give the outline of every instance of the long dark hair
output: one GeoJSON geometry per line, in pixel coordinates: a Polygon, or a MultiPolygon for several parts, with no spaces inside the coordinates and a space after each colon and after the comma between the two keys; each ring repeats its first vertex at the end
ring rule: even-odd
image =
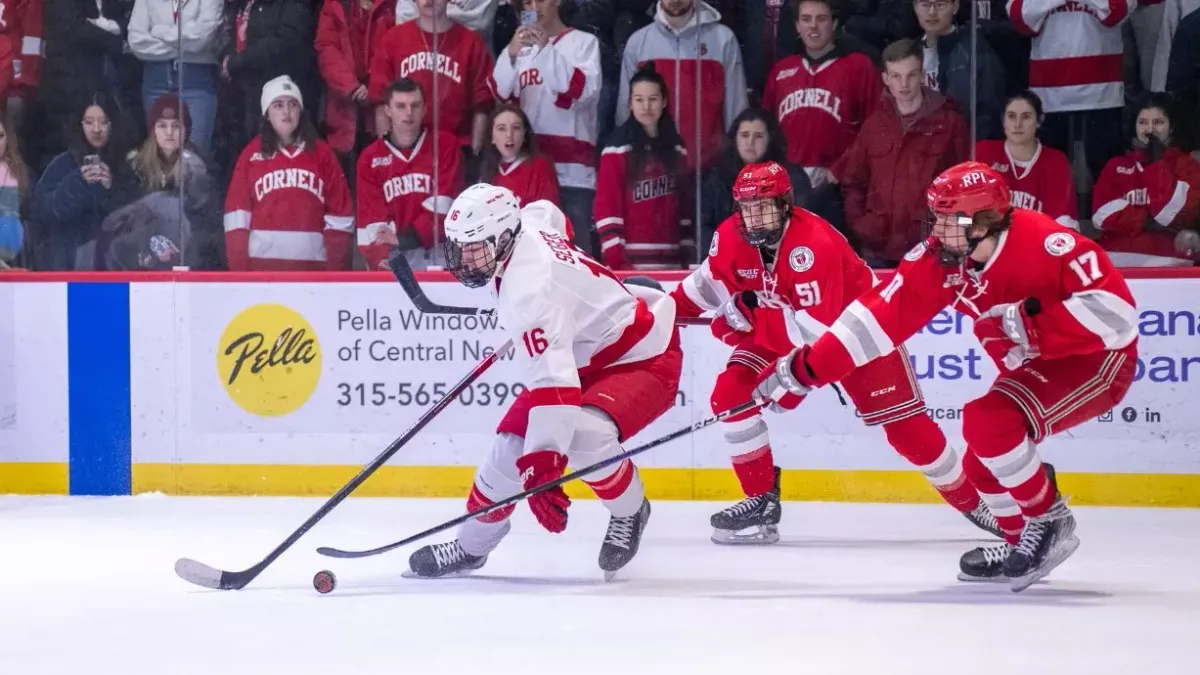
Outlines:
{"type": "Polygon", "coordinates": [[[1170,126],[1170,135],[1165,145],[1169,147],[1179,144],[1180,140],[1187,140],[1187,130],[1178,127],[1180,116],[1176,114],[1176,102],[1172,96],[1163,92],[1148,92],[1135,99],[1126,108],[1125,113],[1126,133],[1127,143],[1133,148],[1138,147],[1137,136],[1137,118],[1143,110],[1157,108],[1162,110],[1170,126]]]}
{"type": "MultiPolygon", "coordinates": [[[[651,137],[632,113],[622,126],[630,139],[631,151],[626,166],[635,168],[627,172],[627,182],[630,187],[641,179],[650,160],[655,160],[671,175],[677,175],[681,173],[679,152],[677,148],[685,146],[674,121],[665,106],[657,124],[657,137],[651,137]]],[[[665,103],[669,98],[669,92],[665,79],[650,65],[639,69],[631,79],[629,87],[631,102],[633,87],[639,83],[646,82],[657,84],[665,103]]]]}
{"type": "MultiPolygon", "coordinates": [[[[304,152],[314,152],[319,138],[317,130],[315,126],[304,109],[301,109],[299,122],[295,134],[297,142],[304,144],[304,152]]],[[[280,139],[270,122],[268,115],[264,112],[261,118],[259,134],[261,142],[261,151],[263,155],[272,155],[280,149],[280,139]]]]}
{"type": "Polygon", "coordinates": [[[487,127],[488,138],[480,152],[480,182],[491,183],[493,178],[497,175],[502,158],[492,139],[492,131],[496,118],[503,113],[511,113],[517,115],[523,124],[525,132],[524,138],[517,157],[533,157],[536,153],[536,144],[533,131],[528,117],[520,107],[507,103],[501,103],[495,106],[488,118],[487,127]]]}
{"type": "MultiPolygon", "coordinates": [[[[113,174],[120,172],[126,163],[124,159],[130,146],[127,129],[118,105],[113,97],[104,91],[93,91],[78,99],[75,115],[69,118],[64,134],[68,151],[78,164],[82,165],[84,156],[96,154],[113,174]],[[95,149],[88,143],[82,124],[85,113],[92,105],[101,108],[110,122],[108,140],[103,148],[95,149]]],[[[8,132],[13,135],[11,128],[8,132]]]]}
{"type": "Polygon", "coordinates": [[[739,114],[728,129],[726,142],[716,168],[717,174],[723,183],[732,186],[745,163],[738,152],[737,145],[737,137],[741,126],[748,122],[762,122],[767,129],[768,142],[764,156],[758,161],[763,162],[773,161],[787,167],[787,141],[774,117],[766,110],[760,107],[750,107],[739,114]]]}

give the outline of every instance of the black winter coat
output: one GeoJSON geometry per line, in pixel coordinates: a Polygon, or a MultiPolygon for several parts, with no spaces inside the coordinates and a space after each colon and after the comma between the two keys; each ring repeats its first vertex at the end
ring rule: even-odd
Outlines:
{"type": "MultiPolygon", "coordinates": [[[[976,139],[996,139],[1003,138],[1002,124],[1005,100],[1005,78],[1003,66],[987,41],[981,34],[977,39],[976,73],[978,73],[976,95],[976,139]]],[[[949,98],[955,101],[966,114],[970,110],[970,87],[971,75],[970,50],[971,46],[970,35],[963,29],[938,39],[938,89],[949,98]]]]}

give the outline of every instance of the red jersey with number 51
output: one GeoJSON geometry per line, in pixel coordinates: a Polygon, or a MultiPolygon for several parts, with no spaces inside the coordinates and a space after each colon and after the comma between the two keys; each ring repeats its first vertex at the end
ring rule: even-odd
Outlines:
{"type": "Polygon", "coordinates": [[[745,291],[756,292],[759,308],[754,311],[755,339],[759,345],[782,355],[802,344],[813,344],[838,317],[850,302],[873,287],[877,281],[872,272],[853,250],[843,235],[821,217],[796,207],[792,212],[776,253],[772,259],[765,259],[762,250],[746,242],[740,234],[737,214],[725,220],[716,230],[707,259],[672,292],[682,317],[694,317],[718,307],[733,294],[745,291]]]}
{"type": "MultiPolygon", "coordinates": [[[[611,271],[573,246],[567,235],[567,219],[561,210],[549,201],[538,200],[521,208],[521,230],[512,252],[495,278],[498,319],[514,343],[514,361],[527,372],[524,382],[529,409],[524,451],[554,450],[565,454],[574,434],[582,398],[581,379],[601,369],[648,360],[665,353],[675,333],[675,305],[663,291],[622,284],[611,271]]],[[[458,216],[453,208],[447,219],[451,221],[458,216]]]]}
{"type": "Polygon", "coordinates": [[[824,337],[812,346],[807,362],[820,383],[837,382],[853,369],[890,352],[922,328],[947,306],[974,319],[997,305],[1022,302],[1036,297],[1042,310],[1031,318],[1042,359],[1052,359],[1107,350],[1136,350],[1138,312],[1128,284],[1097,243],[1061,225],[1044,213],[1018,208],[1013,210],[1011,227],[1000,234],[996,250],[984,266],[968,261],[957,267],[942,264],[934,250],[937,242],[924,242],[909,251],[892,278],[851,303],[824,337]]]}

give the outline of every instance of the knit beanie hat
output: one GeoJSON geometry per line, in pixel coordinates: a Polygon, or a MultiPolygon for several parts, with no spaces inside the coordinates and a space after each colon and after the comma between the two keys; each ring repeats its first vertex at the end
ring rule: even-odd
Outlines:
{"type": "Polygon", "coordinates": [[[304,104],[302,94],[295,82],[288,75],[282,75],[269,81],[263,86],[260,103],[262,113],[265,114],[270,105],[278,98],[288,96],[295,98],[303,110],[304,104]]]}
{"type": "Polygon", "coordinates": [[[161,119],[176,119],[180,120],[186,136],[190,134],[191,124],[190,112],[186,102],[181,101],[175,93],[163,95],[154,101],[147,115],[148,129],[152,132],[157,121],[161,119]]]}

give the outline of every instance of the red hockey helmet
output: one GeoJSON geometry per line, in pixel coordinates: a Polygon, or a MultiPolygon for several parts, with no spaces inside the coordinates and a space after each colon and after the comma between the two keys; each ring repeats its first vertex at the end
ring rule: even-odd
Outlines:
{"type": "Polygon", "coordinates": [[[969,217],[981,211],[994,210],[1002,213],[1008,209],[1010,204],[1010,190],[1002,176],[986,163],[968,161],[954,166],[946,170],[933,181],[927,192],[927,205],[934,214],[960,214],[969,217]]]}
{"type": "Polygon", "coordinates": [[[1006,228],[1009,222],[1011,192],[1003,177],[987,164],[969,160],[949,168],[933,181],[927,192],[927,203],[932,215],[929,224],[930,233],[940,241],[938,256],[945,265],[956,265],[973,252],[980,243],[995,231],[1006,228]],[[975,215],[985,211],[991,211],[1003,215],[994,226],[976,227],[975,215]]]}
{"type": "Polygon", "coordinates": [[[739,219],[739,230],[743,238],[753,246],[771,246],[782,238],[784,224],[789,217],[793,202],[793,187],[787,170],[776,161],[746,165],[739,173],[733,186],[732,195],[738,209],[739,219]]]}

